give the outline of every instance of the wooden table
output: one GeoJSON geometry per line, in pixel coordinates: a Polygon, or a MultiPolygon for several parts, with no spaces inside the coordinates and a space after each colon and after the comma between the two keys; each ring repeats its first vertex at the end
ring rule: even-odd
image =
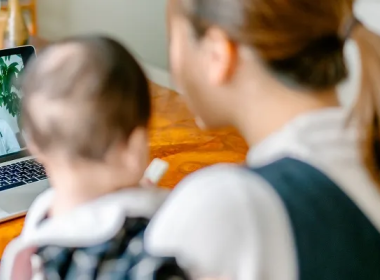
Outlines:
{"type": "MultiPolygon", "coordinates": [[[[150,130],[150,136],[151,158],[157,157],[169,162],[170,166],[166,175],[159,184],[172,188],[186,175],[205,166],[221,162],[243,162],[247,151],[247,147],[243,139],[232,129],[227,129],[219,131],[205,132],[198,129],[194,121],[193,117],[188,111],[180,95],[168,89],[152,84],[153,112],[153,117],[150,130]]],[[[11,240],[20,234],[24,222],[24,218],[20,218],[1,224],[0,225],[0,254],[2,254],[4,248],[11,240]]],[[[34,43],[40,46],[46,42],[34,39],[34,43]]]]}

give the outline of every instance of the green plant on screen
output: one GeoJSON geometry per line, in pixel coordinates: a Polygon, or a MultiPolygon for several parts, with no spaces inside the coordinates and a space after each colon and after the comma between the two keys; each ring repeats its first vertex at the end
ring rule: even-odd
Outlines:
{"type": "Polygon", "coordinates": [[[16,117],[19,124],[20,117],[21,105],[21,100],[16,91],[20,90],[19,89],[19,83],[17,83],[18,76],[20,72],[21,66],[19,62],[14,62],[9,65],[5,62],[10,60],[10,56],[0,58],[0,107],[5,107],[11,116],[16,117]]]}

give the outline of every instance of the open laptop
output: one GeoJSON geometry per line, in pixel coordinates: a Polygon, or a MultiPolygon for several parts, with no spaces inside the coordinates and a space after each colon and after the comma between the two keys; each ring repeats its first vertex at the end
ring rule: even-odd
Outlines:
{"type": "Polygon", "coordinates": [[[22,93],[19,88],[19,76],[30,59],[35,56],[35,49],[31,46],[25,46],[16,48],[0,50],[0,222],[14,218],[25,214],[35,198],[48,187],[48,181],[43,166],[35,161],[28,153],[26,149],[23,131],[19,120],[21,105],[22,93]]]}

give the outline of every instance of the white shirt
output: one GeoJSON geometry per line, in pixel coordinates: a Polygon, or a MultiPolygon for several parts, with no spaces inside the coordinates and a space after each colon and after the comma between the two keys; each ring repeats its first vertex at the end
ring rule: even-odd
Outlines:
{"type": "Polygon", "coordinates": [[[0,119],[0,156],[3,155],[20,151],[20,146],[18,142],[14,133],[6,121],[0,119]]]}
{"type": "Polygon", "coordinates": [[[37,248],[49,245],[55,245],[65,247],[90,247],[108,241],[116,235],[124,224],[126,217],[142,217],[150,219],[168,195],[167,190],[157,189],[127,188],[127,189],[101,197],[76,208],[66,214],[51,218],[45,220],[42,224],[40,223],[47,215],[51,205],[54,193],[53,189],[47,190],[37,198],[29,210],[22,233],[7,246],[2,258],[0,273],[0,279],[5,280],[45,279],[42,274],[42,263],[38,256],[34,254],[37,248]]]}
{"type": "MultiPolygon", "coordinates": [[[[288,216],[285,207],[276,192],[261,177],[235,165],[221,164],[204,169],[189,176],[179,184],[152,222],[146,233],[146,242],[148,250],[153,254],[177,257],[179,264],[192,272],[197,276],[210,277],[217,276],[235,280],[253,280],[257,279],[278,280],[297,280],[297,264],[295,247],[288,216]]],[[[252,147],[247,156],[247,164],[252,167],[265,165],[286,156],[290,156],[308,163],[320,169],[342,188],[341,189],[354,201],[380,232],[380,192],[371,180],[362,165],[357,146],[357,136],[353,128],[346,129],[346,114],[344,109],[336,108],[317,111],[298,117],[279,131],[269,137],[256,147],[252,147]]]]}

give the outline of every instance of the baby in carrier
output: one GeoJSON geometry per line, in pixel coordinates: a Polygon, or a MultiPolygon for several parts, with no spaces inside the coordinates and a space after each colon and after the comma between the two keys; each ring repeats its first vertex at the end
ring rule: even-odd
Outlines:
{"type": "Polygon", "coordinates": [[[147,279],[186,279],[185,275],[178,267],[174,259],[152,257],[144,250],[143,233],[149,221],[166,197],[166,191],[155,188],[140,188],[139,184],[147,166],[149,156],[147,127],[151,113],[151,107],[148,81],[138,63],[125,48],[113,40],[101,37],[82,37],[63,41],[48,48],[34,61],[27,68],[23,78],[23,121],[30,151],[45,167],[52,188],[38,197],[28,213],[22,234],[8,246],[2,259],[1,270],[1,279],[13,280],[38,279],[147,279]]]}

